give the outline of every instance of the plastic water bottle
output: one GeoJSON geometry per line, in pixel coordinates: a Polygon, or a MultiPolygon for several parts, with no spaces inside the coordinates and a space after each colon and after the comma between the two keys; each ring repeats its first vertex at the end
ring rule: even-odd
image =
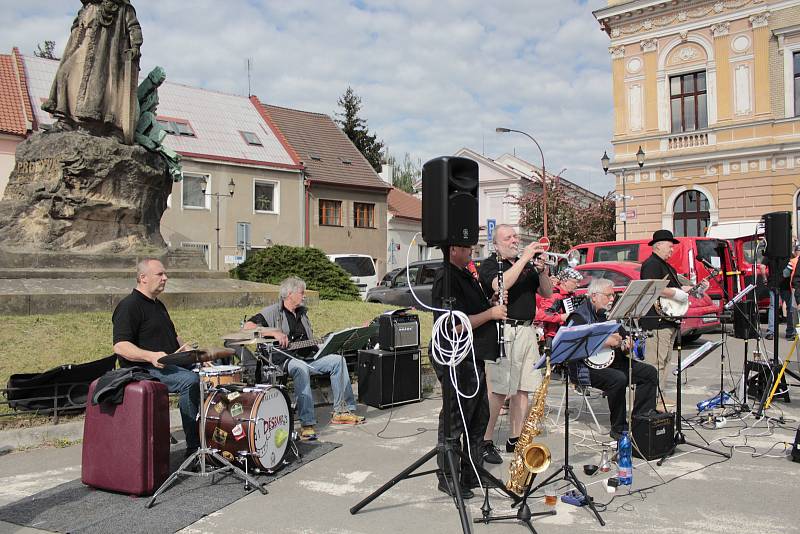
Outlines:
{"type": "Polygon", "coordinates": [[[697,408],[698,412],[713,409],[727,403],[731,397],[727,392],[721,392],[722,399],[720,399],[720,393],[711,398],[697,403],[697,408]]]}
{"type": "Polygon", "coordinates": [[[620,485],[632,485],[632,455],[631,442],[627,431],[622,432],[618,445],[618,479],[620,485]]]}

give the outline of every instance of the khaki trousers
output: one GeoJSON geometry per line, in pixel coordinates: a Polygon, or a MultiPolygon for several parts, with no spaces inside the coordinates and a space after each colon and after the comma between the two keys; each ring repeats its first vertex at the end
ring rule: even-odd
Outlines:
{"type": "Polygon", "coordinates": [[[676,328],[665,328],[654,330],[655,337],[648,340],[645,353],[645,361],[657,368],[659,380],[659,388],[663,394],[666,390],[666,382],[669,370],[669,366],[672,359],[673,346],[678,332],[676,328]]]}

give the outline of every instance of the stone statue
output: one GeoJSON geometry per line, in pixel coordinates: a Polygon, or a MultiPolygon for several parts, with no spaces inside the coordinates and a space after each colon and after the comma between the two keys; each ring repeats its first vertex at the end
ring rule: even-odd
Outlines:
{"type": "Polygon", "coordinates": [[[162,143],[167,135],[157,120],[156,112],[159,103],[158,94],[158,89],[166,78],[165,70],[158,65],[148,75],[138,87],[137,94],[140,112],[135,134],[136,142],[151,151],[160,154],[167,166],[167,170],[173,181],[179,181],[183,178],[180,163],[180,155],[162,143]]]}
{"type": "Polygon", "coordinates": [[[71,27],[71,32],[53,83],[49,99],[41,107],[58,118],[57,128],[68,130],[78,128],[97,135],[107,135],[122,132],[125,143],[132,145],[138,116],[138,105],[136,91],[138,80],[140,48],[143,42],[141,30],[135,11],[129,0],[81,0],[83,6],[79,11],[71,27]]]}

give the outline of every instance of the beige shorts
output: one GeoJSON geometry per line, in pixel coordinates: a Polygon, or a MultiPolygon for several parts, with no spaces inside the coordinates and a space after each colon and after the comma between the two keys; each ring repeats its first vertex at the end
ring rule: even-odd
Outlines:
{"type": "Polygon", "coordinates": [[[513,327],[506,325],[504,332],[506,357],[499,359],[495,362],[487,361],[486,365],[487,381],[490,392],[505,395],[513,394],[519,391],[534,392],[542,382],[543,372],[539,369],[533,368],[539,358],[537,338],[534,326],[527,326],[513,327]]]}

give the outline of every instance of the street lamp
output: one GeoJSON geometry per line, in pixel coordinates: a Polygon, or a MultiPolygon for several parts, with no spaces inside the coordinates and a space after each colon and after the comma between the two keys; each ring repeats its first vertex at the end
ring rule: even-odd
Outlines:
{"type": "Polygon", "coordinates": [[[529,138],[536,146],[540,153],[542,161],[541,171],[543,194],[543,201],[544,205],[543,210],[543,236],[548,238],[548,209],[547,198],[548,200],[546,179],[545,162],[543,152],[538,142],[529,134],[523,131],[500,127],[496,127],[496,133],[508,133],[512,132],[521,134],[529,138]]]}
{"type": "MultiPolygon", "coordinates": [[[[622,169],[622,186],[623,190],[622,194],[623,208],[623,214],[622,218],[623,224],[623,239],[627,241],[627,209],[626,178],[624,169],[622,169]]],[[[640,169],[643,167],[645,158],[645,153],[640,145],[636,155],[637,163],[640,169]]],[[[601,159],[601,163],[605,174],[607,175],[609,168],[610,159],[605,150],[601,159]]]]}
{"type": "Polygon", "coordinates": [[[235,184],[232,178],[230,180],[228,184],[228,194],[220,193],[207,193],[207,180],[203,176],[200,183],[202,193],[206,196],[215,197],[216,201],[216,270],[220,270],[220,253],[221,249],[220,244],[220,197],[232,198],[235,190],[235,184]]]}

